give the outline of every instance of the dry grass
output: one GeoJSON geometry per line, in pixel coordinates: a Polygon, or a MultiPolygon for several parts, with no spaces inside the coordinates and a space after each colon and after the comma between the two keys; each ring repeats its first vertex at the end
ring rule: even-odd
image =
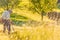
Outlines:
{"type": "MultiPolygon", "coordinates": [[[[25,25],[24,27],[14,26],[13,26],[15,30],[17,33],[15,33],[11,34],[12,38],[10,39],[8,35],[6,34],[8,33],[3,34],[5,33],[0,32],[0,39],[3,40],[9,40],[7,39],[14,40],[18,40],[16,39],[15,38],[19,36],[20,39],[23,40],[60,40],[60,26],[59,28],[60,24],[59,26],[54,23],[49,22],[45,22],[41,25],[36,27],[29,27],[25,25]],[[17,35],[18,33],[18,36],[17,35]]],[[[3,25],[0,25],[0,29],[1,31],[3,27],[1,26],[3,25]]]]}
{"type": "MultiPolygon", "coordinates": [[[[9,37],[9,35],[7,35],[7,32],[5,33],[2,32],[3,29],[3,26],[2,25],[0,25],[0,40],[19,40],[17,39],[19,37],[20,40],[60,40],[60,25],[57,25],[55,24],[55,21],[47,19],[47,17],[44,17],[44,21],[42,25],[34,26],[34,27],[33,26],[27,26],[27,25],[24,25],[23,27],[19,27],[19,26],[13,26],[16,32],[11,34],[11,36],[9,37]],[[12,37],[11,36],[12,36],[12,37]],[[11,37],[11,38],[10,38],[11,37]]],[[[38,14],[32,14],[31,12],[25,11],[25,10],[21,11],[19,9],[18,14],[28,17],[29,18],[38,21],[42,20],[40,19],[40,16],[38,14]],[[29,14],[26,14],[29,13],[29,14]]],[[[17,10],[16,10],[17,11],[17,10]]]]}

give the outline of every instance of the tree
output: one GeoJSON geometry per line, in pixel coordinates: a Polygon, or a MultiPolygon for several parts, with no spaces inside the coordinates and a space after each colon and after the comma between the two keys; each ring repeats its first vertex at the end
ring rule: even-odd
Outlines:
{"type": "Polygon", "coordinates": [[[31,4],[32,2],[32,6],[30,6],[30,8],[35,10],[38,14],[41,14],[41,20],[43,20],[43,13],[47,13],[47,12],[52,10],[52,9],[56,8],[57,2],[57,0],[30,0],[31,4]]]}
{"type": "Polygon", "coordinates": [[[6,10],[15,8],[16,6],[17,8],[20,3],[20,0],[0,0],[0,8],[6,9],[6,10]]]}

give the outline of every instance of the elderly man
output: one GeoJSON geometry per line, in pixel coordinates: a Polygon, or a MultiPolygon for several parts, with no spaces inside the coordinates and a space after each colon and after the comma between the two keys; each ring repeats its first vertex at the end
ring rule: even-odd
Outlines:
{"type": "Polygon", "coordinates": [[[2,17],[2,22],[4,26],[3,30],[4,34],[7,27],[8,33],[9,35],[11,30],[10,28],[11,24],[10,17],[11,12],[12,14],[12,10],[5,10],[2,14],[1,19],[2,17]]]}

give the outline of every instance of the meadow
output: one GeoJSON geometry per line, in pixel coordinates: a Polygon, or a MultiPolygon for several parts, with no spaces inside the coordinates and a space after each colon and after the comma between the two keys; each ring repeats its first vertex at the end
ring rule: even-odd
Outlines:
{"type": "Polygon", "coordinates": [[[29,11],[25,10],[26,11],[22,10],[23,11],[19,10],[18,9],[17,14],[14,10],[15,14],[14,12],[11,16],[11,20],[14,22],[14,26],[13,25],[10,27],[14,27],[14,30],[13,29],[11,30],[15,32],[11,32],[11,34],[9,35],[7,34],[7,30],[5,34],[3,33],[2,32],[3,28],[2,24],[0,24],[1,28],[1,31],[0,36],[3,37],[5,39],[0,38],[2,40],[60,40],[60,26],[59,28],[60,25],[58,25],[57,26],[56,21],[48,19],[47,15],[46,17],[45,15],[44,18],[43,23],[41,20],[40,15],[35,13],[36,14],[34,14],[29,11]],[[1,36],[1,35],[2,35],[3,36],[1,36]]]}

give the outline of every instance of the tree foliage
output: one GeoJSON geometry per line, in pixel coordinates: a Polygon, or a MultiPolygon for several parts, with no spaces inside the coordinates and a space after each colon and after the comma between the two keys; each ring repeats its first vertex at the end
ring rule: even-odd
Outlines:
{"type": "Polygon", "coordinates": [[[19,3],[20,5],[20,0],[0,0],[0,8],[7,9],[8,11],[9,8],[14,9],[12,8],[18,7],[19,3]]]}
{"type": "Polygon", "coordinates": [[[30,1],[32,4],[31,8],[35,8],[33,9],[40,14],[41,14],[42,19],[43,21],[43,13],[47,13],[47,12],[52,10],[52,9],[56,8],[57,2],[57,0],[30,0],[30,1]]]}
{"type": "Polygon", "coordinates": [[[60,9],[60,3],[58,3],[57,8],[60,9]]]}

